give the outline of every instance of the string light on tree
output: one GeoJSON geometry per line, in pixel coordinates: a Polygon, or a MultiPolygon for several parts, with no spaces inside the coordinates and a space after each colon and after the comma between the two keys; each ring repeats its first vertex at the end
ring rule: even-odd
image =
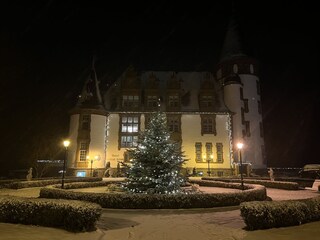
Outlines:
{"type": "Polygon", "coordinates": [[[166,114],[159,112],[157,112],[152,115],[149,123],[145,131],[140,133],[136,149],[129,150],[132,156],[133,161],[129,171],[128,181],[126,184],[127,189],[133,192],[153,193],[164,194],[171,194],[180,192],[180,186],[184,183],[185,179],[180,173],[182,166],[185,161],[183,158],[183,154],[178,144],[170,139],[170,134],[167,128],[166,114]]]}

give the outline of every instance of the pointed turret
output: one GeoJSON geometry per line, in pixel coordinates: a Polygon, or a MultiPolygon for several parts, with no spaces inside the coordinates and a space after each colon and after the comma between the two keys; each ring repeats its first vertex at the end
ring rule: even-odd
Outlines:
{"type": "Polygon", "coordinates": [[[69,137],[71,144],[69,148],[68,161],[67,160],[69,174],[77,176],[102,176],[105,169],[105,158],[106,154],[105,149],[106,143],[105,138],[105,134],[107,130],[107,117],[108,113],[105,109],[101,96],[95,67],[93,61],[90,73],[84,85],[82,92],[74,109],[70,113],[70,122],[69,137]],[[96,170],[93,172],[93,168],[96,170]]]}
{"type": "Polygon", "coordinates": [[[99,87],[99,81],[98,81],[94,63],[93,59],[92,67],[89,75],[85,83],[82,91],[80,96],[79,97],[78,102],[76,107],[78,108],[82,108],[99,109],[104,110],[104,106],[102,100],[99,87]]]}
{"type": "Polygon", "coordinates": [[[235,15],[234,11],[233,11],[228,27],[226,35],[224,41],[220,58],[220,62],[231,59],[232,58],[246,55],[243,52],[238,30],[238,25],[235,19],[235,15]]]}
{"type": "MultiPolygon", "coordinates": [[[[243,162],[252,164],[253,169],[266,169],[266,162],[264,150],[264,145],[261,108],[260,83],[258,75],[258,62],[253,58],[247,56],[242,49],[234,8],[227,30],[221,54],[220,62],[217,64],[215,72],[218,82],[222,85],[224,94],[224,101],[229,110],[233,112],[232,119],[233,126],[232,131],[232,138],[234,146],[238,142],[244,142],[246,149],[242,154],[243,162]]],[[[239,163],[236,153],[234,156],[235,163],[239,163]]],[[[234,152],[238,151],[235,147],[234,152]]]]}

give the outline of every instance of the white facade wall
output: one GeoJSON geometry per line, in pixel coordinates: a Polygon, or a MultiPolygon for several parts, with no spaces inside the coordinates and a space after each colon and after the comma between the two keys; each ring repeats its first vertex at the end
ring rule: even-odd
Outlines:
{"type": "Polygon", "coordinates": [[[240,99],[240,89],[241,85],[239,84],[229,84],[224,87],[224,100],[226,105],[233,114],[232,116],[233,128],[232,130],[233,134],[233,143],[235,144],[238,142],[243,141],[243,137],[242,130],[244,129],[243,126],[241,116],[241,108],[243,107],[243,103],[240,99]]]}
{"type": "Polygon", "coordinates": [[[185,156],[188,160],[185,165],[185,167],[192,168],[194,167],[199,168],[207,168],[208,165],[207,162],[199,163],[196,162],[195,142],[202,142],[202,153],[206,152],[205,146],[207,142],[212,144],[213,159],[213,163],[210,163],[210,168],[213,169],[218,168],[222,168],[229,169],[231,164],[230,153],[230,144],[229,137],[227,128],[226,124],[228,121],[228,115],[216,115],[216,125],[217,135],[207,134],[201,135],[201,120],[200,115],[190,114],[183,114],[181,119],[182,141],[182,149],[184,152],[185,156]],[[216,163],[217,158],[216,143],[223,143],[223,163],[216,163]]]}
{"type": "Polygon", "coordinates": [[[70,120],[69,137],[70,143],[70,147],[69,145],[68,150],[67,162],[66,164],[68,168],[72,168],[75,167],[75,164],[77,152],[77,141],[79,125],[79,119],[80,115],[78,114],[73,114],[75,115],[71,115],[70,120]]]}
{"type": "Polygon", "coordinates": [[[90,142],[89,147],[88,156],[90,156],[90,160],[92,159],[94,160],[92,166],[93,170],[95,168],[104,168],[105,166],[106,152],[105,154],[105,149],[106,121],[106,116],[92,114],[91,117],[91,121],[90,142]]]}
{"type": "Polygon", "coordinates": [[[263,161],[263,155],[261,146],[265,145],[264,144],[264,140],[261,136],[260,131],[260,122],[262,122],[262,114],[259,113],[258,108],[258,101],[261,101],[260,95],[258,95],[256,82],[260,79],[257,76],[253,75],[246,74],[242,74],[238,76],[240,77],[244,85],[243,90],[243,97],[248,100],[248,104],[249,112],[244,114],[245,116],[245,120],[250,122],[250,137],[246,136],[244,139],[245,148],[243,150],[243,158],[244,162],[249,162],[253,164],[252,168],[265,168],[266,166],[263,161]]]}
{"type": "MultiPolygon", "coordinates": [[[[202,152],[206,153],[205,144],[208,142],[212,143],[213,147],[213,151],[214,161],[216,161],[216,143],[223,143],[223,155],[224,163],[210,163],[210,168],[212,169],[219,168],[230,169],[231,162],[230,155],[230,145],[229,132],[227,124],[228,120],[228,115],[216,115],[216,125],[217,135],[209,134],[201,135],[201,119],[199,115],[195,114],[182,114],[181,120],[182,140],[182,151],[184,151],[185,158],[190,160],[183,166],[189,168],[207,168],[207,162],[200,163],[196,163],[195,142],[202,142],[202,152]]],[[[116,168],[118,161],[123,161],[124,159],[125,148],[119,148],[119,114],[109,114],[109,121],[107,141],[106,163],[109,161],[112,168],[116,168]]],[[[142,113],[140,120],[140,129],[144,130],[144,116],[142,113]]]]}

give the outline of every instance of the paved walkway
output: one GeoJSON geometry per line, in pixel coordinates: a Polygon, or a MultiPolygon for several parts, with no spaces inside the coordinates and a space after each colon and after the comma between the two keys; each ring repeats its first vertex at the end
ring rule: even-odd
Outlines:
{"type": "MultiPolygon", "coordinates": [[[[93,232],[79,233],[71,233],[60,229],[14,224],[0,223],[0,240],[7,240],[11,239],[28,240],[32,239],[39,240],[64,240],[73,239],[82,240],[87,239],[98,240],[124,240],[128,239],[133,240],[190,240],[199,239],[203,240],[236,239],[281,239],[285,240],[300,239],[314,239],[314,236],[320,235],[320,222],[316,222],[293,227],[277,229],[273,229],[248,232],[243,229],[245,225],[240,215],[240,211],[238,206],[234,207],[230,207],[206,209],[176,209],[170,210],[166,209],[154,210],[136,210],[114,209],[104,209],[101,217],[97,224],[97,230],[93,232]]],[[[319,192],[310,189],[306,190],[291,191],[267,188],[267,194],[274,200],[299,199],[320,196],[319,192]]],[[[0,195],[11,195],[29,197],[35,197],[39,196],[40,188],[30,188],[17,190],[7,189],[0,189],[0,195]]],[[[220,188],[211,188],[211,190],[220,191],[220,188]]],[[[204,191],[205,187],[199,187],[204,191]]]]}

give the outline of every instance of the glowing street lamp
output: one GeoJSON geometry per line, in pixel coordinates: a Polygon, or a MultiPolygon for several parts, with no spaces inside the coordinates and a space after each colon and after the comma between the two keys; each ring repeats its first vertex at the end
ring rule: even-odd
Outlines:
{"type": "Polygon", "coordinates": [[[241,150],[242,149],[244,144],[242,142],[238,142],[240,143],[237,143],[237,147],[239,151],[239,155],[240,167],[240,172],[241,182],[241,186],[242,190],[244,190],[243,179],[242,163],[242,159],[241,150]]]}
{"type": "Polygon", "coordinates": [[[70,145],[70,141],[69,140],[65,140],[64,139],[63,144],[65,148],[65,154],[63,162],[63,167],[62,178],[62,182],[61,187],[63,190],[64,186],[65,170],[66,166],[66,162],[67,156],[68,146],[70,145]]]}

